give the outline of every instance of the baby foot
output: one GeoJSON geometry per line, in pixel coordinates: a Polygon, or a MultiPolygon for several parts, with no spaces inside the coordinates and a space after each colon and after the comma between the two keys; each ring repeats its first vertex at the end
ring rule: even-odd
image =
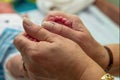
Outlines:
{"type": "Polygon", "coordinates": [[[31,37],[30,35],[26,34],[26,37],[32,41],[37,42],[38,42],[40,41],[36,39],[31,37]]]}
{"type": "Polygon", "coordinates": [[[69,27],[72,28],[72,22],[66,18],[64,18],[61,16],[53,16],[49,18],[49,21],[51,21],[64,25],[69,27]]]}

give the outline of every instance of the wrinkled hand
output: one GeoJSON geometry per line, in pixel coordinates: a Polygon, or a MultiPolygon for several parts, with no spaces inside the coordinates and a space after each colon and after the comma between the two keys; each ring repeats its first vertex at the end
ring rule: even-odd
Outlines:
{"type": "Polygon", "coordinates": [[[27,70],[28,77],[32,80],[80,80],[80,79],[84,73],[88,69],[91,64],[93,69],[93,67],[94,63],[96,67],[96,63],[90,59],[80,47],[74,42],[73,41],[58,35],[50,32],[43,28],[41,28],[36,25],[25,19],[23,23],[24,28],[26,32],[21,34],[15,38],[14,42],[17,48],[21,53],[23,58],[24,63],[25,61],[25,66],[27,70]],[[36,42],[29,39],[26,36],[26,33],[28,34],[32,37],[38,40],[40,41],[38,42],[36,42]]]}
{"type": "Polygon", "coordinates": [[[78,44],[79,44],[79,45],[84,51],[85,52],[94,60],[102,67],[105,69],[107,66],[109,62],[109,58],[107,53],[104,47],[97,42],[91,35],[82,22],[79,18],[78,16],[67,14],[60,12],[55,12],[57,11],[53,12],[48,13],[48,14],[44,20],[42,26],[44,26],[44,28],[52,32],[60,35],[66,38],[68,38],[72,40],[78,44]]]}

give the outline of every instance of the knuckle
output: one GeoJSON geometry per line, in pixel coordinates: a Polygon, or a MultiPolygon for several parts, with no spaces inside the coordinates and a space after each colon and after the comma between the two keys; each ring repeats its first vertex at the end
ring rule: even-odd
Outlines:
{"type": "Polygon", "coordinates": [[[33,49],[30,45],[27,45],[19,47],[22,49],[20,50],[21,52],[22,53],[27,56],[29,57],[30,55],[31,53],[32,55],[33,49]]]}
{"type": "Polygon", "coordinates": [[[63,31],[65,27],[66,26],[61,25],[57,23],[51,22],[52,23],[51,30],[58,34],[61,34],[63,31]]]}
{"type": "Polygon", "coordinates": [[[41,54],[34,50],[32,50],[28,52],[28,55],[30,58],[34,63],[38,63],[40,58],[41,58],[41,54]]]}
{"type": "MultiPolygon", "coordinates": [[[[49,50],[45,53],[49,55],[50,54],[51,55],[57,52],[58,51],[60,46],[57,44],[55,44],[50,47],[46,49],[49,50]]],[[[43,59],[48,57],[46,56],[48,55],[44,55],[43,53],[42,57],[43,59]]]]}
{"type": "Polygon", "coordinates": [[[18,36],[14,39],[14,44],[17,44],[21,41],[18,36]]]}
{"type": "Polygon", "coordinates": [[[67,28],[63,25],[53,22],[51,22],[52,24],[53,25],[49,26],[51,31],[53,31],[55,33],[59,34],[63,34],[66,29],[67,28]]]}
{"type": "Polygon", "coordinates": [[[56,52],[58,48],[58,47],[57,43],[56,45],[54,45],[51,47],[49,47],[49,51],[52,52],[56,52]]]}
{"type": "Polygon", "coordinates": [[[59,32],[61,34],[65,33],[63,32],[66,31],[68,30],[68,28],[62,25],[61,26],[59,32]]]}
{"type": "Polygon", "coordinates": [[[34,34],[40,34],[42,30],[42,28],[38,28],[34,34]]]}
{"type": "Polygon", "coordinates": [[[56,49],[57,49],[63,45],[63,41],[64,43],[65,41],[63,38],[59,37],[56,38],[56,44],[52,47],[56,49]]]}
{"type": "Polygon", "coordinates": [[[53,24],[48,27],[51,27],[51,30],[55,30],[57,26],[54,22],[50,22],[53,24]]]}
{"type": "Polygon", "coordinates": [[[87,40],[88,40],[87,37],[87,35],[86,34],[82,34],[78,32],[78,34],[76,36],[76,40],[78,43],[82,43],[87,40]]]}
{"type": "Polygon", "coordinates": [[[47,36],[50,36],[46,38],[46,40],[50,41],[48,40],[56,41],[58,36],[59,35],[55,34],[49,33],[51,34],[47,34],[47,36]]]}
{"type": "Polygon", "coordinates": [[[24,46],[23,48],[23,52],[25,52],[29,57],[32,53],[33,55],[34,49],[32,46],[24,46]]]}
{"type": "Polygon", "coordinates": [[[73,15],[73,20],[76,22],[81,22],[80,18],[76,15],[73,15]]]}
{"type": "Polygon", "coordinates": [[[77,40],[82,40],[84,37],[84,35],[82,35],[79,33],[75,36],[79,39],[77,40]]]}

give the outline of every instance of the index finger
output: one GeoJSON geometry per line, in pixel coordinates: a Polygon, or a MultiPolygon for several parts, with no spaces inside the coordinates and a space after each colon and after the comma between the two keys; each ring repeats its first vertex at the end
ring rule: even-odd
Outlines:
{"type": "Polygon", "coordinates": [[[19,34],[14,40],[14,43],[16,47],[21,53],[23,56],[23,53],[26,53],[27,49],[32,46],[35,45],[35,42],[32,41],[25,36],[25,33],[23,33],[19,34]]]}

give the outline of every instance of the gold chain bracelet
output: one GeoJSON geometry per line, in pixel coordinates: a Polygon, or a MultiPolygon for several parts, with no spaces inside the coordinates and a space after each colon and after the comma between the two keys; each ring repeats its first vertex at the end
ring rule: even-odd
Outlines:
{"type": "Polygon", "coordinates": [[[114,80],[114,77],[108,73],[107,73],[100,79],[103,80],[114,80]]]}

